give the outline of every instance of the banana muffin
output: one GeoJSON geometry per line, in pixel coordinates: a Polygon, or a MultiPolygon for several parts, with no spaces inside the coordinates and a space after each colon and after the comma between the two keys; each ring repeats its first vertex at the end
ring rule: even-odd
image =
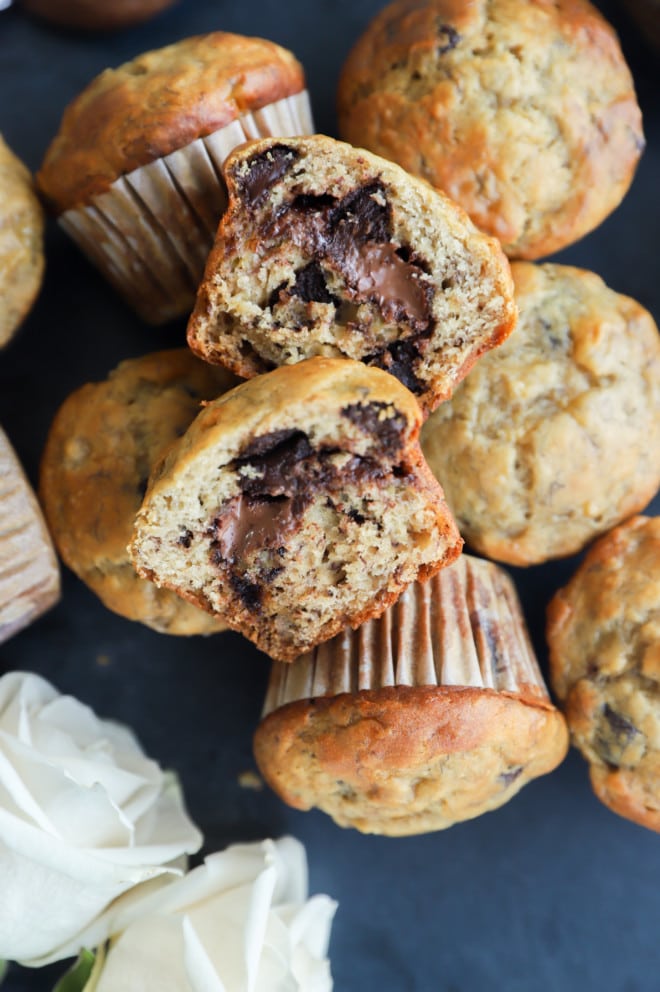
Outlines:
{"type": "Polygon", "coordinates": [[[422,445],[431,468],[443,486],[466,543],[487,556],[516,565],[530,565],[577,552],[592,539],[646,506],[660,486],[660,335],[651,315],[635,301],[608,288],[596,274],[572,267],[521,262],[511,265],[520,315],[517,330],[503,346],[484,357],[448,403],[433,413],[422,434],[422,445]]]}
{"type": "Polygon", "coordinates": [[[188,330],[188,343],[199,356],[225,365],[245,378],[278,366],[318,355],[353,358],[390,371],[415,393],[424,411],[436,408],[483,353],[505,339],[515,325],[516,315],[508,265],[497,242],[479,233],[463,212],[443,196],[384,160],[321,135],[285,141],[263,140],[235,151],[225,166],[230,202],[209,259],[188,330]]]}
{"type": "Polygon", "coordinates": [[[548,609],[547,637],[549,646],[552,684],[563,703],[573,741],[588,761],[592,786],[598,798],[614,812],[652,830],[660,831],[660,518],[636,516],[595,542],[569,583],[555,595],[548,609]]]}
{"type": "Polygon", "coordinates": [[[39,494],[57,547],[64,562],[86,583],[110,610],[160,632],[180,635],[207,634],[224,629],[224,624],[167,590],[161,590],[136,574],[127,551],[135,517],[142,500],[151,468],[164,449],[185,432],[205,400],[214,399],[237,382],[228,372],[205,365],[185,349],[176,349],[122,362],[105,381],[84,385],[66,399],[53,421],[42,458],[39,494]]]}
{"type": "Polygon", "coordinates": [[[349,625],[354,626],[383,612],[412,580],[429,576],[458,556],[462,543],[438,485],[423,459],[417,438],[423,417],[414,396],[391,375],[350,360],[316,358],[251,379],[204,408],[179,443],[173,446],[153,473],[136,525],[130,550],[138,572],[213,612],[273,657],[287,662],[349,625]]]}
{"type": "Polygon", "coordinates": [[[227,197],[220,170],[227,155],[236,145],[260,136],[304,133],[313,130],[302,66],[291,53],[270,41],[221,32],[186,39],[140,56],[97,77],[66,109],[57,135],[48,150],[37,179],[40,190],[57,214],[59,221],[132,306],[150,323],[159,323],[189,312],[227,197]]]}
{"type": "Polygon", "coordinates": [[[35,194],[31,176],[28,170],[9,148],[0,135],[0,349],[8,342],[29,311],[41,286],[44,268],[43,235],[44,222],[42,209],[35,194]]]}
{"type": "Polygon", "coordinates": [[[455,0],[398,0],[377,14],[353,49],[343,69],[338,91],[340,136],[396,162],[448,194],[467,211],[478,227],[499,239],[509,257],[536,260],[576,241],[603,221],[627,192],[644,145],[641,118],[632,79],[613,29],[587,0],[478,0],[468,3],[455,0]]]}
{"type": "Polygon", "coordinates": [[[501,806],[536,776],[549,772],[561,762],[569,744],[564,718],[551,703],[533,653],[513,584],[505,572],[491,563],[465,555],[425,583],[413,583],[385,614],[354,631],[346,631],[287,666],[274,662],[262,720],[254,736],[255,758],[265,779],[285,802],[299,809],[321,808],[341,826],[352,826],[363,832],[398,836],[442,829],[501,806]]]}

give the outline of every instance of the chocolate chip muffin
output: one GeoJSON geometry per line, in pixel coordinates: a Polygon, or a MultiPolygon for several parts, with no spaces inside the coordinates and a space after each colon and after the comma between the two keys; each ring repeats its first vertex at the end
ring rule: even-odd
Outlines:
{"type": "Polygon", "coordinates": [[[0,644],[24,628],[57,603],[60,597],[60,576],[55,552],[38,503],[15,452],[3,431],[0,428],[0,644]]]}
{"type": "Polygon", "coordinates": [[[430,465],[443,486],[462,533],[469,545],[487,556],[517,565],[530,565],[577,552],[593,538],[646,506],[660,485],[660,339],[653,318],[637,302],[608,288],[596,274],[571,267],[520,262],[511,265],[520,315],[517,330],[503,346],[483,358],[451,400],[432,415],[423,432],[422,445],[430,465]]]}
{"type": "Polygon", "coordinates": [[[8,147],[0,135],[0,348],[8,342],[29,311],[41,286],[44,267],[43,240],[43,213],[34,191],[31,175],[27,169],[8,147]]]}
{"type": "Polygon", "coordinates": [[[338,88],[340,136],[394,161],[446,192],[468,212],[478,227],[499,239],[510,258],[538,259],[574,242],[601,223],[625,196],[644,145],[640,113],[631,77],[614,31],[587,0],[476,0],[467,4],[448,0],[396,0],[377,15],[348,56],[338,88]]]}
{"type": "Polygon", "coordinates": [[[234,146],[261,135],[289,135],[313,130],[302,66],[290,52],[267,40],[214,31],[142,55],[97,77],[66,109],[59,132],[47,152],[37,179],[41,191],[56,213],[61,224],[145,320],[156,324],[189,312],[227,198],[220,172],[225,158],[234,146]]]}
{"type": "Polygon", "coordinates": [[[432,574],[459,554],[462,544],[439,487],[422,458],[417,438],[423,417],[414,396],[391,375],[350,360],[315,358],[248,381],[207,406],[155,470],[136,524],[130,551],[138,572],[214,613],[273,657],[287,662],[348,626],[355,626],[383,612],[412,580],[432,574]]]}
{"type": "Polygon", "coordinates": [[[478,233],[463,212],[445,198],[384,160],[321,135],[284,141],[263,140],[235,151],[225,165],[230,202],[209,259],[187,332],[191,349],[210,362],[220,362],[245,378],[272,368],[318,355],[353,358],[390,371],[415,393],[424,410],[433,409],[468,371],[479,355],[507,337],[516,322],[508,265],[496,242],[478,233]]]}
{"type": "Polygon", "coordinates": [[[425,583],[413,583],[387,612],[354,631],[347,630],[288,665],[274,664],[261,722],[254,736],[255,757],[265,779],[285,802],[299,809],[321,808],[341,826],[352,826],[363,832],[398,836],[442,829],[500,806],[514,796],[530,779],[553,770],[565,756],[569,740],[565,722],[549,699],[531,647],[513,584],[503,571],[491,563],[464,555],[425,583]]]}
{"type": "Polygon", "coordinates": [[[51,426],[41,464],[40,495],[61,558],[110,610],[160,632],[180,635],[207,634],[224,629],[224,624],[167,590],[161,590],[136,574],[127,551],[135,517],[142,500],[151,468],[164,449],[185,432],[205,400],[214,399],[237,381],[225,370],[211,368],[193,357],[188,349],[176,349],[122,362],[105,381],[84,385],[65,400],[51,426]]]}
{"type": "Polygon", "coordinates": [[[588,760],[592,785],[598,798],[614,812],[653,830],[660,831],[660,518],[634,517],[596,542],[566,587],[558,591],[549,606],[547,631],[553,687],[564,704],[573,742],[588,760]]]}

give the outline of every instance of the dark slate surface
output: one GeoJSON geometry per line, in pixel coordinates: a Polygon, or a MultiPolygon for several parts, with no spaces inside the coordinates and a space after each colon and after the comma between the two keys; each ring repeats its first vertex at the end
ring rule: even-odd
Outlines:
{"type": "MultiPolygon", "coordinates": [[[[313,891],[327,891],[340,901],[330,948],[336,988],[342,992],[556,992],[656,992],[660,987],[660,837],[612,815],[591,795],[585,763],[573,752],[557,773],[531,784],[505,808],[439,834],[400,840],[367,837],[337,828],[324,814],[292,812],[272,794],[240,788],[238,774],[252,767],[251,734],[258,718],[267,674],[267,660],[237,635],[188,641],[160,636],[110,613],[67,571],[61,605],[0,649],[0,672],[21,668],[37,671],[105,714],[134,726],[149,754],[180,772],[192,814],[205,833],[207,853],[233,841],[292,832],[307,845],[313,891]]],[[[334,92],[339,69],[351,43],[380,5],[379,0],[257,0],[250,4],[213,0],[182,0],[177,6],[144,26],[110,36],[86,36],[48,28],[13,9],[0,14],[0,131],[31,167],[37,167],[67,102],[101,69],[191,34],[219,28],[269,37],[294,50],[307,68],[318,130],[335,133],[334,92]]],[[[50,420],[64,397],[84,381],[102,378],[121,359],[183,342],[184,322],[155,331],[141,324],[53,225],[47,237],[47,277],[40,299],[15,342],[0,356],[0,418],[33,480],[50,420]]],[[[616,290],[633,295],[660,317],[660,276],[656,244],[660,223],[660,113],[656,85],[657,58],[647,49],[621,7],[603,1],[600,6],[617,27],[637,82],[649,145],[628,198],[600,229],[558,258],[597,271],[616,290]]],[[[545,665],[542,624],[546,602],[577,565],[575,559],[515,573],[541,661],[545,665]]],[[[10,992],[50,990],[60,967],[37,972],[12,967],[4,986],[10,992]]]]}

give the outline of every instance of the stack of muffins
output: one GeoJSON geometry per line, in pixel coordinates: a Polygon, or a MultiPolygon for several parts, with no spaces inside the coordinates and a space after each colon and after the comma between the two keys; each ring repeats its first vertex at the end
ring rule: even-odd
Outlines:
{"type": "MultiPolygon", "coordinates": [[[[374,20],[347,60],[339,87],[340,128],[349,145],[311,132],[302,68],[290,53],[269,42],[219,33],[178,43],[101,74],[68,109],[38,177],[39,188],[66,228],[144,319],[155,324],[190,312],[187,348],[122,363],[104,383],[85,386],[65,402],[52,427],[43,459],[40,493],[62,559],[114,610],[163,632],[183,635],[237,629],[275,660],[254,753],[265,777],[284,800],[300,808],[321,807],[340,824],[391,836],[439,829],[495,808],[564,758],[568,741],[565,721],[549,699],[511,582],[499,565],[460,553],[463,540],[495,560],[526,565],[573,552],[645,506],[660,485],[660,347],[654,321],[637,303],[611,291],[592,273],[532,261],[570,243],[600,223],[625,195],[644,142],[632,82],[612,30],[585,0],[564,0],[550,6],[503,0],[457,7],[446,0],[398,0],[374,20]]],[[[590,756],[600,796],[625,815],[658,808],[657,602],[647,604],[637,650],[615,662],[617,680],[574,657],[573,634],[553,605],[550,627],[555,682],[577,739],[590,756]]]]}

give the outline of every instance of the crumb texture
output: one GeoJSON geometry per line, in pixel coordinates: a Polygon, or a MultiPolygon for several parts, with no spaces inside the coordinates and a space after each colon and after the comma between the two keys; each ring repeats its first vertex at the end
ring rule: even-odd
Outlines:
{"type": "Polygon", "coordinates": [[[476,0],[467,4],[448,0],[396,0],[375,17],[350,53],[341,75],[338,99],[340,136],[392,160],[444,191],[464,207],[479,228],[499,238],[509,257],[535,259],[559,250],[595,228],[619,203],[628,189],[644,144],[641,117],[631,76],[613,29],[587,0],[476,0]]]}
{"type": "Polygon", "coordinates": [[[505,339],[515,324],[516,315],[508,266],[497,242],[479,233],[464,213],[447,199],[387,161],[319,135],[286,139],[265,139],[234,151],[225,166],[230,205],[222,220],[188,328],[188,343],[201,358],[223,364],[245,378],[315,356],[351,358],[389,371],[415,393],[424,410],[436,408],[483,353],[505,339]]]}
{"type": "Polygon", "coordinates": [[[591,779],[596,795],[613,811],[651,829],[660,831],[660,518],[636,516],[600,539],[591,549],[568,585],[558,592],[549,605],[547,630],[553,687],[563,701],[573,741],[589,762],[591,779]]]}
{"type": "Polygon", "coordinates": [[[156,470],[137,520],[131,551],[138,571],[211,611],[272,656],[288,661],[342,629],[382,612],[417,576],[429,575],[458,556],[461,542],[440,490],[422,458],[417,439],[422,414],[412,395],[387,373],[342,360],[314,359],[249,381],[206,407],[156,470]]]}
{"type": "Polygon", "coordinates": [[[202,401],[214,399],[237,382],[229,373],[202,364],[186,348],[155,353],[121,363],[104,382],[86,384],[68,397],[58,412],[50,430],[41,465],[40,494],[51,530],[62,559],[99,597],[110,610],[167,634],[209,634],[225,628],[220,622],[168,590],[162,590],[136,574],[127,551],[135,517],[143,498],[151,469],[161,453],[184,433],[198,412],[202,401]]]}
{"type": "Polygon", "coordinates": [[[484,357],[451,399],[433,414],[423,430],[422,445],[433,472],[442,484],[463,535],[470,546],[494,559],[524,566],[575,553],[600,534],[646,506],[660,485],[660,338],[652,317],[638,303],[609,289],[596,274],[565,266],[513,263],[512,268],[520,314],[517,330],[503,346],[484,357]]]}

